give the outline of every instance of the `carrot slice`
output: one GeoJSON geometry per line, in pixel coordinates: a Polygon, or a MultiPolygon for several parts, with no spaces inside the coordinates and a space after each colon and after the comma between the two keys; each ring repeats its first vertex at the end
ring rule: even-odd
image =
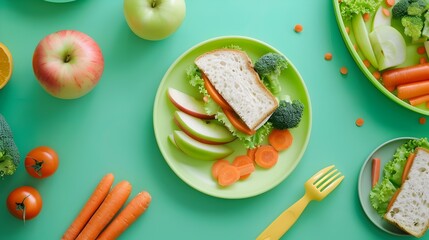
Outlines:
{"type": "Polygon", "coordinates": [[[228,119],[235,128],[241,132],[242,132],[248,135],[252,135],[255,134],[256,131],[249,128],[235,113],[235,112],[225,109],[222,109],[228,119]]]}
{"type": "Polygon", "coordinates": [[[425,81],[416,82],[404,84],[397,87],[397,94],[398,98],[403,99],[409,99],[414,98],[420,96],[429,94],[429,80],[425,80],[425,81]]]}
{"type": "Polygon", "coordinates": [[[232,165],[238,167],[238,169],[240,172],[240,180],[243,180],[248,178],[255,169],[253,161],[248,155],[239,155],[233,160],[232,165]]]}
{"type": "Polygon", "coordinates": [[[419,124],[423,124],[422,125],[426,123],[426,118],[424,117],[420,117],[419,120],[419,124]]]}
{"type": "Polygon", "coordinates": [[[113,220],[106,228],[97,238],[99,240],[113,240],[118,238],[130,225],[136,221],[138,217],[144,213],[149,206],[151,199],[151,195],[147,192],[140,192],[133,198],[119,214],[113,220]]]}
{"type": "Polygon", "coordinates": [[[385,2],[386,6],[391,7],[395,5],[395,0],[385,0],[385,2]]]}
{"type": "Polygon", "coordinates": [[[240,173],[237,167],[230,165],[226,165],[228,166],[225,166],[219,170],[218,180],[218,184],[224,187],[229,186],[238,181],[240,177],[240,173]]]}
{"type": "Polygon", "coordinates": [[[355,122],[356,126],[360,127],[364,125],[364,119],[362,118],[357,118],[355,122]]]}
{"type": "Polygon", "coordinates": [[[268,140],[271,146],[272,146],[278,151],[286,150],[287,149],[291,146],[293,141],[293,137],[289,130],[287,129],[282,130],[278,129],[273,129],[269,135],[268,138],[268,140]]]}
{"type": "Polygon", "coordinates": [[[333,53],[327,52],[329,53],[325,53],[324,58],[324,59],[328,61],[332,60],[333,55],[331,54],[333,53]]]}
{"type": "Polygon", "coordinates": [[[371,19],[371,17],[369,13],[364,13],[362,16],[364,21],[367,22],[371,19]]]}
{"type": "Polygon", "coordinates": [[[348,70],[347,67],[344,66],[340,68],[340,73],[343,75],[347,75],[348,74],[348,70]]]}
{"type": "Polygon", "coordinates": [[[302,32],[303,30],[303,26],[300,24],[296,24],[294,27],[294,31],[298,33],[302,32]]]}
{"type": "Polygon", "coordinates": [[[126,181],[121,181],[123,182],[118,183],[107,196],[101,205],[94,214],[81,232],[76,239],[78,240],[89,239],[95,239],[101,232],[104,228],[116,214],[126,201],[131,192],[132,188],[130,183],[126,181]]]}
{"type": "Polygon", "coordinates": [[[427,53],[426,52],[426,50],[424,46],[419,46],[417,49],[417,53],[420,55],[427,53]]]}
{"type": "Polygon", "coordinates": [[[379,179],[380,173],[380,164],[381,166],[380,159],[378,158],[373,158],[372,163],[372,188],[376,185],[379,179]]]}
{"type": "Polygon", "coordinates": [[[374,71],[372,74],[374,77],[375,78],[378,80],[380,80],[381,76],[381,73],[378,71],[374,71]]]}
{"type": "Polygon", "coordinates": [[[382,12],[384,16],[389,17],[391,14],[389,10],[385,8],[382,8],[382,12]]]}
{"type": "Polygon", "coordinates": [[[215,179],[217,179],[219,174],[220,169],[224,167],[225,166],[230,165],[229,161],[228,161],[224,159],[220,159],[216,161],[215,161],[212,166],[211,171],[212,177],[215,179]]]}
{"type": "Polygon", "coordinates": [[[254,161],[255,155],[255,153],[257,149],[257,147],[253,148],[251,148],[247,149],[247,153],[246,153],[252,161],[254,161]]]}
{"type": "Polygon", "coordinates": [[[225,109],[232,110],[232,109],[224,98],[219,94],[215,88],[208,79],[206,75],[204,74],[202,74],[202,78],[204,81],[204,85],[208,93],[213,100],[223,109],[225,109]]]}
{"type": "Polygon", "coordinates": [[[102,203],[108,194],[113,183],[114,179],[113,174],[109,173],[103,177],[86,203],[78,215],[63,235],[61,240],[71,240],[76,238],[99,207],[102,203]]]}
{"type": "Polygon", "coordinates": [[[269,145],[263,145],[259,147],[258,148],[255,154],[255,161],[257,165],[263,168],[270,168],[274,166],[277,163],[278,159],[278,153],[275,149],[275,148],[269,145]]]}
{"type": "Polygon", "coordinates": [[[363,63],[365,66],[365,67],[369,68],[371,65],[370,61],[368,59],[364,59],[363,62],[363,63]]]}
{"type": "Polygon", "coordinates": [[[402,176],[402,182],[403,184],[405,180],[406,180],[411,167],[415,157],[415,153],[410,153],[410,155],[408,156],[406,164],[405,164],[402,176]]]}

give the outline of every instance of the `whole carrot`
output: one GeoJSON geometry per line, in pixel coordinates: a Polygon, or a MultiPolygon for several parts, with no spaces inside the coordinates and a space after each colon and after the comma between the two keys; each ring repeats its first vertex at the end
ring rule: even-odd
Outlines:
{"type": "Polygon", "coordinates": [[[398,98],[403,99],[409,99],[429,94],[429,80],[425,80],[427,81],[423,81],[411,83],[400,85],[397,88],[397,94],[398,98]]]}
{"type": "Polygon", "coordinates": [[[133,222],[137,220],[138,217],[144,213],[149,206],[151,201],[151,195],[147,192],[140,192],[135,196],[119,214],[113,220],[106,228],[97,238],[99,240],[109,240],[118,238],[133,222]]]}
{"type": "Polygon", "coordinates": [[[102,203],[108,194],[113,183],[114,179],[113,174],[109,173],[103,177],[86,203],[78,215],[73,222],[66,231],[62,237],[62,240],[72,240],[76,238],[94,213],[102,203]]]}
{"type": "Polygon", "coordinates": [[[94,214],[81,232],[76,239],[79,240],[84,240],[95,239],[101,232],[114,216],[120,209],[126,201],[131,192],[132,188],[131,184],[127,181],[122,181],[117,184],[107,196],[104,201],[94,214]]]}
{"type": "Polygon", "coordinates": [[[394,89],[398,85],[427,80],[429,75],[429,63],[423,63],[425,64],[420,64],[402,68],[398,68],[384,71],[382,74],[383,85],[388,89],[394,89]]]}

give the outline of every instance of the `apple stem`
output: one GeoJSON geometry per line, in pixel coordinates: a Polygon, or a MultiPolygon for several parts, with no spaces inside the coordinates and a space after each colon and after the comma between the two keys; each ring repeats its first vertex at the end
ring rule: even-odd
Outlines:
{"type": "Polygon", "coordinates": [[[64,62],[66,63],[70,62],[71,58],[71,57],[68,53],[65,57],[64,62]]]}
{"type": "Polygon", "coordinates": [[[152,8],[155,8],[157,4],[157,2],[158,1],[154,0],[152,2],[152,8]]]}

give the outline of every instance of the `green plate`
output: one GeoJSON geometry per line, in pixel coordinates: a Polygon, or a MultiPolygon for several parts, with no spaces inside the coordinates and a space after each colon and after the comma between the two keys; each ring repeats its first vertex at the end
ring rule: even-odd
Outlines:
{"type": "Polygon", "coordinates": [[[398,228],[394,225],[389,223],[380,217],[372,206],[369,199],[369,194],[371,190],[372,176],[372,158],[379,158],[381,163],[380,178],[380,182],[383,176],[383,172],[382,170],[385,164],[393,158],[393,155],[398,147],[406,142],[411,139],[416,139],[412,137],[403,137],[390,140],[382,144],[373,151],[368,157],[365,161],[362,167],[359,175],[358,188],[359,197],[361,205],[364,211],[370,220],[379,228],[390,234],[401,236],[410,236],[398,228]]]}
{"type": "MultiPolygon", "coordinates": [[[[397,98],[395,94],[387,90],[380,81],[375,78],[372,73],[376,70],[372,66],[368,68],[364,65],[363,60],[364,58],[361,52],[356,50],[354,46],[355,46],[356,42],[353,33],[353,29],[351,25],[350,21],[345,21],[342,17],[340,13],[340,4],[338,0],[333,0],[335,13],[340,32],[349,51],[356,63],[367,78],[372,82],[374,86],[390,99],[402,106],[413,111],[426,115],[429,115],[429,109],[423,104],[416,106],[412,106],[407,102],[397,98]],[[346,26],[350,30],[348,35],[346,30],[346,26]]],[[[417,53],[417,49],[419,46],[423,46],[423,43],[419,44],[410,44],[410,40],[409,37],[403,36],[407,44],[406,54],[406,58],[405,62],[397,67],[404,67],[418,64],[420,60],[420,57],[425,57],[427,61],[427,55],[420,55],[417,53]]],[[[403,29],[399,20],[392,19],[391,25],[395,28],[403,35],[403,29]]],[[[371,21],[366,22],[368,31],[371,29],[371,21]]],[[[381,2],[384,4],[384,1],[381,2]]]]}
{"type": "MultiPolygon", "coordinates": [[[[240,46],[249,56],[254,61],[267,52],[280,52],[266,43],[250,38],[238,36],[227,36],[208,40],[193,47],[180,56],[170,67],[164,76],[159,86],[154,104],[153,116],[155,136],[161,152],[167,163],[176,174],[180,178],[189,185],[199,191],[212,196],[229,199],[248,198],[266,192],[280,183],[292,172],[299,162],[306,148],[310,135],[312,121],[310,99],[304,82],[296,69],[288,59],[289,65],[282,73],[280,79],[284,94],[288,94],[294,99],[300,99],[305,107],[303,118],[299,126],[291,131],[294,137],[293,145],[287,150],[280,153],[279,160],[276,166],[271,169],[265,170],[257,167],[256,171],[247,179],[224,188],[219,186],[211,177],[211,167],[213,162],[190,158],[175,147],[168,139],[168,135],[179,128],[172,121],[173,113],[176,109],[169,100],[167,94],[168,87],[172,87],[195,97],[201,97],[197,90],[191,87],[186,80],[185,69],[192,64],[196,57],[208,51],[234,44],[240,46]]],[[[231,161],[235,156],[246,152],[244,147],[238,140],[228,144],[236,151],[226,159],[231,161]]]]}

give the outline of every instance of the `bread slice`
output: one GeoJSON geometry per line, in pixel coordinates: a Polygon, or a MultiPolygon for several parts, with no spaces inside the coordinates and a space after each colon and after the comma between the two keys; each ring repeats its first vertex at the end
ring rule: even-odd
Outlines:
{"type": "Polygon", "coordinates": [[[406,179],[399,190],[400,191],[396,199],[390,208],[384,216],[385,219],[396,225],[403,230],[416,237],[422,237],[429,227],[429,150],[422,148],[417,148],[415,157],[406,179]]]}
{"type": "Polygon", "coordinates": [[[262,125],[275,110],[278,106],[277,100],[263,84],[255,70],[253,69],[253,65],[250,59],[246,53],[242,51],[229,49],[218,49],[199,56],[194,62],[212,84],[217,91],[226,101],[236,113],[250,129],[255,130],[262,125]]]}

